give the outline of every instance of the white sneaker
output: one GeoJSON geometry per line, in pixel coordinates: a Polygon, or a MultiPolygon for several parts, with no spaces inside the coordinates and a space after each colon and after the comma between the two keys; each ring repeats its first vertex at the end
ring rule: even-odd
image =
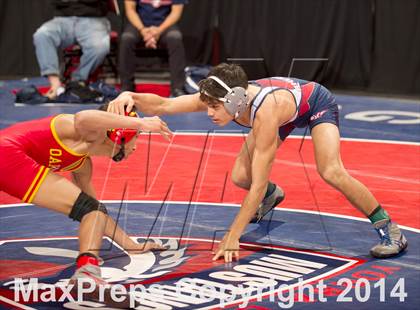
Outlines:
{"type": "MultiPolygon", "coordinates": [[[[77,281],[82,281],[82,285],[84,289],[90,288],[93,280],[96,289],[89,293],[84,293],[81,297],[83,301],[91,301],[103,303],[108,307],[112,308],[123,309],[131,309],[131,298],[129,293],[125,294],[125,297],[122,293],[118,293],[119,299],[118,301],[114,300],[112,290],[112,285],[105,281],[101,276],[101,272],[100,267],[90,264],[86,264],[76,270],[75,274],[71,278],[69,283],[74,285],[71,291],[73,297],[78,298],[77,294],[78,292],[79,282],[77,281]]],[[[138,306],[137,301],[133,299],[133,303],[134,307],[138,306]]]]}
{"type": "Polygon", "coordinates": [[[373,247],[370,252],[373,257],[380,258],[386,258],[398,255],[400,253],[406,249],[408,245],[408,243],[405,237],[401,232],[398,225],[388,220],[382,220],[374,224],[375,229],[378,233],[381,239],[380,243],[373,247]]]}

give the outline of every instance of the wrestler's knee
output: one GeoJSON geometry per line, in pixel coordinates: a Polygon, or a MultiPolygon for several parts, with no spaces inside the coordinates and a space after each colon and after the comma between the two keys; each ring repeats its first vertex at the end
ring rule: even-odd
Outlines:
{"type": "Polygon", "coordinates": [[[74,204],[68,217],[76,221],[81,222],[84,216],[88,215],[88,214],[93,212],[97,212],[101,215],[107,215],[108,213],[105,205],[100,202],[99,201],[83,192],[81,192],[74,204]]]}
{"type": "Polygon", "coordinates": [[[347,171],[341,166],[337,164],[332,164],[322,167],[318,167],[318,172],[325,182],[326,182],[331,185],[338,186],[343,182],[348,175],[347,171]]]}
{"type": "Polygon", "coordinates": [[[249,189],[251,182],[251,180],[246,171],[245,167],[236,164],[232,170],[231,177],[232,182],[237,186],[245,189],[249,189]]]}

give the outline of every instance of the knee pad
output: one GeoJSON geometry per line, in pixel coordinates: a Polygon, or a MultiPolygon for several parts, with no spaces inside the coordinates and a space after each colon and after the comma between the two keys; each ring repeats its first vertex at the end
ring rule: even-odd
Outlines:
{"type": "Polygon", "coordinates": [[[72,220],[81,222],[82,218],[87,214],[94,211],[99,211],[105,213],[103,214],[108,214],[107,210],[104,204],[103,204],[94,198],[90,196],[83,192],[81,192],[74,204],[71,211],[69,215],[69,218],[74,219],[72,220]]]}

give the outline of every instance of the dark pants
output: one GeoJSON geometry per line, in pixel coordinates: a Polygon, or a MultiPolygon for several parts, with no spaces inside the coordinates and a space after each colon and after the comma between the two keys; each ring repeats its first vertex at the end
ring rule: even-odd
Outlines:
{"type": "MultiPolygon", "coordinates": [[[[135,50],[137,45],[144,42],[140,32],[129,22],[121,35],[119,55],[119,72],[121,80],[121,84],[122,90],[134,91],[134,76],[136,68],[136,57],[135,50]]],[[[185,78],[184,67],[185,69],[185,52],[182,39],[182,34],[177,26],[174,25],[161,34],[158,44],[159,47],[163,47],[168,49],[171,80],[171,86],[172,90],[177,89],[183,89],[185,78]]]]}

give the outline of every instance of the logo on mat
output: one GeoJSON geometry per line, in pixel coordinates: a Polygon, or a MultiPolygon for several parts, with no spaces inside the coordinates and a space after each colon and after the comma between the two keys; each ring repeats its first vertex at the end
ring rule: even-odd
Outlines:
{"type": "MultiPolygon", "coordinates": [[[[241,303],[252,298],[263,298],[278,291],[281,285],[294,286],[299,282],[309,282],[320,279],[356,265],[357,260],[325,254],[251,244],[242,244],[241,261],[226,265],[223,260],[212,261],[212,248],[217,246],[210,239],[184,238],[181,243],[178,238],[156,238],[152,240],[164,246],[169,250],[130,255],[114,247],[107,253],[101,256],[106,258],[101,267],[103,277],[110,283],[132,284],[137,283],[142,284],[144,288],[139,299],[140,304],[147,308],[163,309],[202,308],[241,303]],[[161,288],[156,292],[156,284],[161,288]]],[[[37,286],[46,284],[61,285],[67,282],[74,272],[74,260],[77,256],[78,238],[55,238],[50,238],[22,241],[7,240],[0,244],[0,259],[10,263],[7,273],[1,273],[0,283],[2,289],[13,290],[15,283],[14,278],[20,278],[28,284],[30,278],[38,278],[37,286]]],[[[78,302],[67,302],[59,304],[51,302],[47,306],[76,309],[78,302]]],[[[95,304],[95,309],[105,309],[106,305],[95,304]]],[[[103,249],[111,245],[108,239],[104,242],[103,249]]],[[[40,305],[35,302],[30,306],[40,305]]]]}

